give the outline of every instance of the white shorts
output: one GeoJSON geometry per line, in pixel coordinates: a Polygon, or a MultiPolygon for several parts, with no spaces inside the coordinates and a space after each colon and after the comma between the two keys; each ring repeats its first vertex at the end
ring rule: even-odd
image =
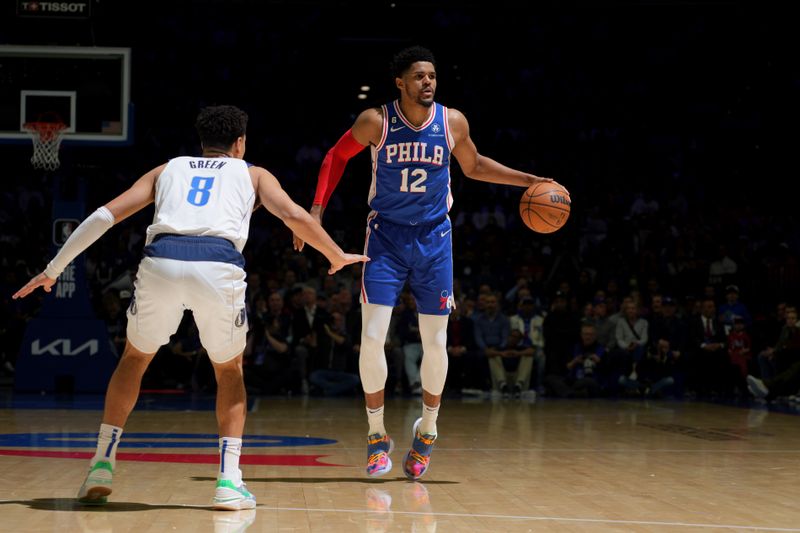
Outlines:
{"type": "Polygon", "coordinates": [[[163,345],[167,344],[179,325],[186,309],[192,310],[202,344],[213,362],[223,363],[234,358],[244,350],[248,326],[245,308],[246,274],[240,267],[229,263],[205,261],[185,261],[155,257],[145,257],[140,264],[134,285],[135,289],[133,298],[127,312],[127,338],[135,348],[145,353],[154,353],[163,345]]]}

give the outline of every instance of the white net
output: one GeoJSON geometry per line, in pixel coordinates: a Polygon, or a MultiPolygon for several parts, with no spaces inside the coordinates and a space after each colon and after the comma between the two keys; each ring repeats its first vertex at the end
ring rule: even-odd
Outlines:
{"type": "Polygon", "coordinates": [[[33,167],[39,169],[52,171],[57,169],[61,165],[58,156],[63,131],[66,127],[65,124],[57,122],[29,122],[23,126],[30,134],[32,138],[34,151],[31,160],[33,167]]]}

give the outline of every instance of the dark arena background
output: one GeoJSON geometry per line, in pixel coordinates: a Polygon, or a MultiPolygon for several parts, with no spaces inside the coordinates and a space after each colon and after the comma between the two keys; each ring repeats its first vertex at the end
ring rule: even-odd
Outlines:
{"type": "MultiPolygon", "coordinates": [[[[219,0],[162,2],[5,0],[0,6],[0,476],[0,531],[253,531],[800,531],[796,469],[800,431],[800,266],[795,154],[800,143],[800,80],[795,17],[776,3],[724,1],[392,2],[219,0]],[[66,269],[49,295],[40,290],[21,300],[11,295],[42,270],[79,222],[132,185],[139,176],[176,156],[201,155],[194,119],[205,105],[234,104],[248,113],[246,161],[270,170],[295,202],[310,209],[323,157],[362,111],[399,97],[389,65],[394,53],[412,44],[428,47],[436,57],[436,101],[465,113],[478,152],[515,169],[554,179],[570,191],[570,219],[552,234],[534,233],[520,219],[519,202],[525,189],[471,180],[451,161],[454,310],[448,326],[449,366],[430,471],[420,482],[407,481],[400,468],[420,406],[420,337],[412,293],[406,289],[395,309],[387,343],[386,428],[396,441],[395,470],[380,479],[365,476],[367,419],[359,376],[361,267],[354,265],[328,277],[326,259],[315,249],[293,250],[291,231],[263,208],[253,212],[246,248],[248,343],[243,357],[248,412],[240,465],[258,507],[233,513],[211,510],[217,451],[214,373],[189,312],[149,367],[117,455],[113,492],[106,507],[83,507],[75,499],[95,443],[106,388],[125,345],[126,323],[152,206],[114,226],[66,269]],[[517,389],[505,386],[490,369],[496,349],[504,353],[497,373],[518,376],[525,356],[535,361],[517,389]],[[312,342],[295,334],[314,303],[321,314],[312,342]],[[635,325],[647,334],[635,356],[625,343],[635,325]],[[64,124],[62,141],[28,130],[64,124]],[[496,323],[505,337],[491,339],[496,323]]],[[[323,217],[323,226],[346,252],[362,253],[371,173],[369,149],[351,159],[323,217]]]]}

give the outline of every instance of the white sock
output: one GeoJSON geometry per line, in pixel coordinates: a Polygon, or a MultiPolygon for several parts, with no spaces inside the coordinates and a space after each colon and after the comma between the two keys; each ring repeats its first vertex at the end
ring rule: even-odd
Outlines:
{"type": "Polygon", "coordinates": [[[384,405],[374,409],[368,407],[366,408],[369,426],[369,430],[368,435],[378,434],[385,435],[386,431],[384,425],[384,405]]]}
{"type": "Polygon", "coordinates": [[[241,472],[239,468],[239,461],[241,453],[242,443],[242,438],[222,437],[219,440],[220,462],[220,468],[218,478],[232,480],[238,485],[241,480],[241,472]]]}
{"type": "Polygon", "coordinates": [[[98,436],[96,452],[89,464],[93,465],[100,461],[108,461],[114,469],[115,465],[117,447],[124,429],[122,428],[107,424],[101,424],[98,436]]]}
{"type": "Polygon", "coordinates": [[[437,435],[436,422],[438,415],[440,404],[435,407],[433,407],[423,404],[422,411],[422,420],[418,428],[421,434],[437,435]]]}

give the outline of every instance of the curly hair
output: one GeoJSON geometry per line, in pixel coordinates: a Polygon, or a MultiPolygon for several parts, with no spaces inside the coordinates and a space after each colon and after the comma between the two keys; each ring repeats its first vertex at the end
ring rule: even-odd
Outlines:
{"type": "Polygon", "coordinates": [[[416,45],[404,49],[398,52],[393,58],[390,66],[392,74],[399,79],[411,66],[414,63],[422,61],[432,63],[436,68],[436,62],[432,52],[426,48],[416,45]]]}
{"type": "Polygon", "coordinates": [[[247,126],[248,114],[234,106],[226,105],[204,107],[199,113],[196,120],[195,126],[203,146],[227,149],[236,142],[237,138],[245,135],[247,126]]]}

